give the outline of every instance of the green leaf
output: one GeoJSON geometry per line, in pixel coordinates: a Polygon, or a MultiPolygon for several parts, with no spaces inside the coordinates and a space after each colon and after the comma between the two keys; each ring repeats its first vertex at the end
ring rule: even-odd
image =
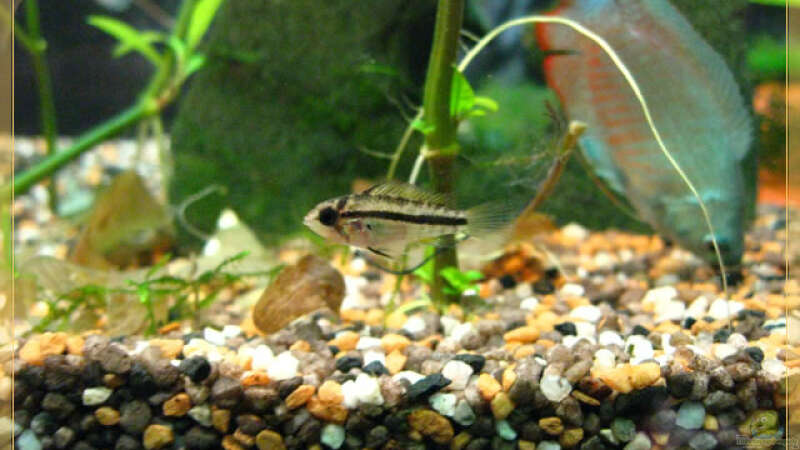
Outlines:
{"type": "Polygon", "coordinates": [[[185,72],[185,76],[188,77],[201,68],[205,65],[207,58],[202,54],[193,54],[189,60],[186,67],[185,72]]]}
{"type": "MultiPolygon", "coordinates": [[[[159,66],[162,62],[162,58],[148,40],[148,36],[125,23],[114,18],[106,16],[92,15],[88,19],[89,24],[114,37],[119,41],[119,47],[128,48],[136,51],[141,54],[153,64],[159,66]]],[[[125,50],[123,54],[128,52],[130,50],[125,50]]]]}
{"type": "Polygon", "coordinates": [[[223,0],[199,0],[196,5],[193,12],[185,40],[186,44],[190,49],[194,49],[199,43],[207,31],[223,0]]]}
{"type": "MultiPolygon", "coordinates": [[[[163,33],[155,31],[140,31],[139,33],[142,39],[148,44],[152,44],[158,42],[162,42],[166,41],[166,37],[163,33]]],[[[120,42],[114,49],[112,55],[116,58],[123,56],[136,49],[128,42],[120,42]]]]}
{"type": "Polygon", "coordinates": [[[488,97],[477,96],[474,100],[474,106],[482,108],[487,111],[492,112],[496,112],[499,110],[499,106],[496,101],[488,97]]]}
{"type": "Polygon", "coordinates": [[[460,294],[467,290],[473,289],[477,290],[478,287],[475,282],[483,278],[483,273],[474,270],[463,272],[454,267],[445,267],[440,272],[442,277],[447,281],[454,291],[451,292],[460,294]]]}
{"type": "Polygon", "coordinates": [[[427,122],[424,119],[420,118],[413,121],[412,120],[411,127],[422,133],[423,135],[427,135],[434,131],[435,127],[434,125],[427,122]]]}
{"type": "Polygon", "coordinates": [[[450,109],[450,113],[452,117],[460,118],[465,116],[475,106],[475,95],[473,90],[469,83],[462,73],[457,68],[453,68],[453,77],[451,86],[450,109]]]}

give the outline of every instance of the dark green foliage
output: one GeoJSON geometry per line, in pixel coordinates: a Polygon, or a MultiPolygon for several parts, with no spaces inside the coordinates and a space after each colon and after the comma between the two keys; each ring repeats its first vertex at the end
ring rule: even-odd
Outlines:
{"type": "MultiPolygon", "coordinates": [[[[350,191],[354,178],[378,178],[386,174],[387,161],[367,155],[358,148],[388,152],[394,148],[407,124],[394,102],[408,96],[417,104],[420,89],[417,85],[424,70],[434,10],[430,2],[393,0],[360,4],[341,0],[321,2],[306,0],[281,1],[228,0],[212,32],[208,52],[212,56],[208,70],[201,73],[185,97],[172,131],[176,173],[170,189],[173,204],[214,182],[228,186],[228,195],[201,201],[187,210],[188,221],[209,231],[222,206],[229,205],[268,243],[301,229],[303,215],[318,201],[350,191]]],[[[408,173],[407,161],[400,173],[408,173]]]]}

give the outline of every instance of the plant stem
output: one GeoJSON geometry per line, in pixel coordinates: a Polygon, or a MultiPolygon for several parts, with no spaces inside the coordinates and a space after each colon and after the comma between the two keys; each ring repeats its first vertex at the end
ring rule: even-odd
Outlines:
{"type": "MultiPolygon", "coordinates": [[[[28,47],[36,77],[40,107],[40,118],[42,129],[46,144],[46,154],[51,157],[56,151],[56,139],[57,133],[56,116],[50,72],[46,59],[46,44],[41,34],[40,17],[38,5],[38,0],[25,0],[27,31],[32,41],[38,44],[28,47]]],[[[55,180],[51,180],[48,190],[51,209],[55,214],[58,210],[58,198],[55,180]]]]}
{"type": "MultiPolygon", "coordinates": [[[[13,189],[15,195],[23,194],[36,183],[45,178],[84,152],[99,143],[114,136],[143,118],[155,113],[157,109],[149,102],[137,102],[136,104],[82,135],[68,148],[50,155],[35,166],[14,178],[13,189]]],[[[0,197],[7,195],[11,186],[6,185],[0,191],[0,197]]]]}
{"type": "MultiPolygon", "coordinates": [[[[435,127],[426,135],[425,144],[427,158],[430,164],[430,173],[435,192],[445,194],[452,206],[453,200],[454,162],[459,149],[456,140],[457,123],[450,111],[451,87],[463,16],[464,0],[439,0],[438,4],[433,43],[425,82],[423,109],[425,122],[435,127]]],[[[454,236],[450,235],[443,238],[442,245],[448,248],[444,251],[438,252],[434,258],[434,278],[431,290],[432,300],[441,305],[458,300],[458,295],[449,295],[444,293],[445,280],[439,275],[442,268],[450,266],[458,267],[454,236]]]]}

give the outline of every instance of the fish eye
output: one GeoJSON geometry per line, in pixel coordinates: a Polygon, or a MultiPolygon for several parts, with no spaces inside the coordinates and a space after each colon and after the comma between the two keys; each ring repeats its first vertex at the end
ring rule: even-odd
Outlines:
{"type": "Polygon", "coordinates": [[[337,211],[330,207],[326,207],[320,211],[318,219],[320,223],[326,226],[332,226],[337,220],[339,215],[337,211]]]}

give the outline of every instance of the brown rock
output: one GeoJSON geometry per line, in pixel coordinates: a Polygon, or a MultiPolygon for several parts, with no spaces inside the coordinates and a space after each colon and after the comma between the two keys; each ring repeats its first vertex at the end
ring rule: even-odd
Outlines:
{"type": "Polygon", "coordinates": [[[244,450],[245,447],[240,444],[233,435],[225,435],[222,440],[222,448],[225,450],[244,450]]]}
{"type": "Polygon", "coordinates": [[[224,409],[212,409],[212,424],[215,429],[222,433],[226,433],[228,431],[230,422],[231,414],[230,410],[224,409]]]}
{"type": "Polygon", "coordinates": [[[385,335],[381,339],[381,343],[384,350],[387,354],[391,353],[396,350],[403,351],[411,342],[408,338],[402,335],[390,333],[385,335]]]}
{"type": "Polygon", "coordinates": [[[236,441],[246,448],[249,448],[255,445],[255,437],[247,434],[243,432],[239,427],[234,432],[233,437],[236,441]]]}
{"type": "Polygon", "coordinates": [[[347,418],[348,414],[348,410],[343,405],[339,404],[324,403],[316,396],[312,396],[308,401],[306,407],[309,412],[318,419],[339,424],[343,424],[347,418]]]}
{"type": "Polygon", "coordinates": [[[112,426],[118,424],[120,420],[120,412],[113,408],[109,407],[101,407],[96,410],[94,414],[99,423],[106,426],[112,426]]]}
{"type": "Polygon", "coordinates": [[[503,335],[506,342],[510,342],[529,343],[536,341],[539,336],[539,331],[536,327],[530,326],[525,326],[509,331],[503,335]]]}
{"type": "Polygon", "coordinates": [[[313,385],[302,385],[298,387],[285,399],[286,405],[290,410],[295,409],[302,406],[306,404],[308,400],[312,397],[316,389],[313,385]]]}
{"type": "Polygon", "coordinates": [[[192,408],[192,403],[188,394],[184,393],[179,393],[165,401],[162,408],[165,416],[179,417],[184,415],[192,408]]]}
{"type": "Polygon", "coordinates": [[[326,380],[320,387],[317,393],[319,399],[322,403],[338,405],[342,403],[343,397],[342,388],[340,384],[332,380],[326,380]]]}
{"type": "Polygon", "coordinates": [[[267,334],[275,333],[296,318],[321,308],[328,308],[338,314],[344,296],[345,288],[343,276],[325,260],[313,255],[306,255],[296,265],[287,267],[278,275],[273,283],[266,289],[253,309],[253,322],[259,330],[267,334]]]}
{"type": "Polygon", "coordinates": [[[66,340],[66,347],[69,354],[81,356],[83,353],[84,342],[84,338],[76,335],[71,335],[66,340]]]}
{"type": "Polygon", "coordinates": [[[156,424],[151,424],[145,429],[143,437],[143,444],[145,448],[149,450],[162,448],[172,443],[174,438],[172,429],[168,426],[156,424]]]}
{"type": "Polygon", "coordinates": [[[274,431],[264,429],[257,434],[255,442],[259,450],[287,450],[280,435],[274,431]]]}
{"type": "Polygon", "coordinates": [[[560,435],[564,430],[564,426],[561,419],[558,417],[547,417],[539,420],[539,426],[548,434],[555,436],[560,435]]]}
{"type": "Polygon", "coordinates": [[[487,373],[481,373],[478,379],[477,384],[478,389],[482,398],[485,400],[490,402],[498,392],[502,391],[502,387],[498,381],[493,377],[487,373]]]}
{"type": "Polygon", "coordinates": [[[183,339],[153,339],[148,342],[152,346],[158,347],[161,351],[162,357],[170,360],[175,359],[180,355],[184,345],[183,339]]]}
{"type": "Polygon", "coordinates": [[[399,350],[394,350],[386,356],[386,366],[389,372],[393,375],[403,370],[403,366],[404,367],[408,359],[408,357],[399,350]]]}
{"type": "Polygon", "coordinates": [[[434,411],[425,409],[418,409],[409,414],[408,418],[408,422],[411,428],[424,436],[428,437],[436,443],[441,445],[446,444],[452,440],[454,436],[454,430],[449,420],[434,411]]]}
{"type": "Polygon", "coordinates": [[[333,339],[328,342],[328,345],[335,346],[342,352],[350,351],[355,349],[357,344],[360,339],[360,335],[358,333],[351,331],[345,331],[340,333],[333,339]]]}

